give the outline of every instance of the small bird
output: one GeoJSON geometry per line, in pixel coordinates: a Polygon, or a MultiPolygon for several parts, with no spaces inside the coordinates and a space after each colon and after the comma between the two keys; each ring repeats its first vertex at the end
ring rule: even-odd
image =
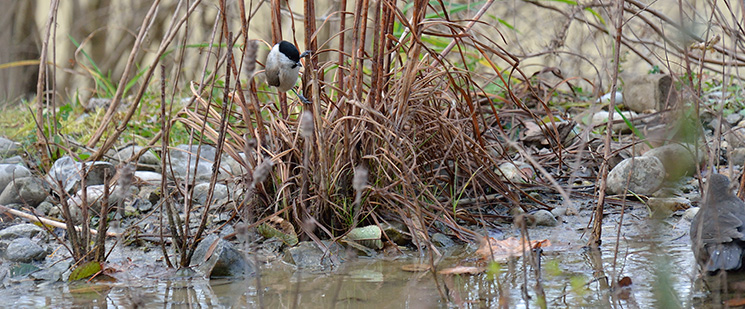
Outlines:
{"type": "Polygon", "coordinates": [[[293,44],[286,41],[281,41],[273,46],[267,57],[265,64],[265,71],[267,82],[270,86],[276,87],[279,91],[284,92],[291,90],[306,104],[311,104],[305,97],[297,93],[294,88],[301,66],[300,59],[311,54],[311,50],[300,54],[298,50],[293,44]]]}
{"type": "Polygon", "coordinates": [[[743,269],[743,260],[745,256],[745,205],[729,188],[729,179],[721,174],[711,174],[708,178],[708,182],[704,200],[699,211],[693,218],[690,229],[690,234],[694,256],[699,264],[710,276],[721,270],[734,271],[743,269]]]}

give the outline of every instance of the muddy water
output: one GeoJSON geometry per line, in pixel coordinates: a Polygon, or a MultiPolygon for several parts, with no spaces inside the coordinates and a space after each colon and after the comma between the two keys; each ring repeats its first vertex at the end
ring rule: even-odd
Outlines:
{"type": "MultiPolygon", "coordinates": [[[[491,308],[504,304],[510,307],[536,307],[534,270],[529,265],[524,275],[522,259],[501,265],[501,270],[495,280],[487,274],[434,277],[431,272],[409,272],[401,269],[408,264],[430,262],[413,252],[404,257],[392,260],[358,258],[331,272],[316,273],[300,271],[280,260],[261,266],[260,289],[255,279],[237,280],[171,279],[173,274],[165,268],[132,268],[117,274],[118,281],[76,284],[20,282],[0,291],[0,299],[15,301],[13,307],[133,307],[140,305],[151,308],[215,307],[316,308],[444,308],[452,307],[491,308]],[[527,288],[528,297],[524,296],[523,287],[527,288]]],[[[678,217],[663,221],[653,220],[633,212],[626,216],[619,238],[617,255],[615,249],[619,215],[609,215],[605,221],[603,249],[599,255],[581,248],[583,241],[582,231],[576,227],[586,225],[586,216],[567,217],[561,226],[530,229],[532,239],[550,239],[552,244],[543,252],[541,262],[541,280],[549,307],[616,307],[631,308],[670,307],[669,300],[687,308],[701,302],[702,293],[693,288],[695,269],[687,232],[689,224],[678,217]],[[609,282],[627,276],[633,282],[630,287],[612,292],[608,287],[609,282]]],[[[473,247],[464,246],[438,262],[438,269],[474,263],[473,247]]],[[[514,236],[516,231],[502,230],[504,237],[514,236]]]]}

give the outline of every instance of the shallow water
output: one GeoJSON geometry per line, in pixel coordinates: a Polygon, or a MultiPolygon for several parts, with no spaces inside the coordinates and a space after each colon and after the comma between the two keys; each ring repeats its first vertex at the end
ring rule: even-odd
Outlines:
{"type": "MultiPolygon", "coordinates": [[[[475,275],[437,275],[437,282],[431,272],[409,272],[402,269],[404,265],[415,263],[429,264],[429,259],[410,252],[408,257],[392,260],[357,258],[334,270],[318,273],[297,270],[292,266],[278,260],[261,266],[260,289],[255,278],[241,280],[169,279],[172,272],[162,267],[135,267],[115,274],[117,281],[89,283],[38,283],[27,281],[14,283],[0,292],[1,299],[14,300],[13,307],[134,307],[138,305],[148,308],[213,307],[318,308],[445,308],[456,307],[479,308],[536,306],[534,269],[529,266],[523,275],[523,258],[502,265],[496,280],[486,273],[475,275]],[[523,296],[523,287],[527,288],[528,299],[523,296]]],[[[570,227],[587,219],[576,217],[556,228],[531,228],[531,239],[549,239],[553,244],[546,248],[541,259],[541,280],[549,307],[615,307],[632,308],[667,307],[666,298],[684,307],[691,307],[695,296],[705,295],[692,287],[696,275],[694,261],[687,233],[688,223],[677,218],[660,221],[635,218],[634,223],[625,223],[620,236],[618,254],[613,267],[617,227],[613,216],[608,216],[605,223],[603,246],[600,255],[584,249],[581,231],[570,227]],[[628,276],[634,283],[629,287],[612,292],[607,288],[611,281],[628,276]]],[[[462,265],[473,265],[476,258],[471,247],[466,247],[437,263],[438,269],[462,265]]],[[[504,236],[515,236],[514,232],[507,231],[504,236]]]]}

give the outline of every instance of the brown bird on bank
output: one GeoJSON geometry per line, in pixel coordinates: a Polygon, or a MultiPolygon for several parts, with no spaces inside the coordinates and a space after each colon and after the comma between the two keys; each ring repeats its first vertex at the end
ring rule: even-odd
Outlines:
{"type": "Polygon", "coordinates": [[[694,217],[691,224],[690,232],[692,247],[696,260],[708,274],[714,274],[720,270],[731,271],[742,270],[745,256],[745,205],[729,188],[729,180],[726,176],[719,174],[711,174],[708,178],[707,188],[704,199],[700,206],[700,210],[694,217]]]}

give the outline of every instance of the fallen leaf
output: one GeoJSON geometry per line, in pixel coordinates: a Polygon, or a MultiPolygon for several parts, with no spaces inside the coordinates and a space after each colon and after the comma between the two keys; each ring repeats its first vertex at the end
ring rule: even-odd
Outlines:
{"type": "Polygon", "coordinates": [[[513,257],[520,257],[523,253],[523,244],[525,245],[525,249],[528,250],[539,248],[545,248],[551,246],[550,241],[546,239],[542,240],[532,240],[529,244],[523,240],[522,242],[516,238],[512,237],[502,240],[497,240],[491,237],[489,237],[486,242],[485,240],[476,251],[477,254],[481,256],[482,259],[488,260],[492,259],[495,261],[501,262],[506,261],[513,257]]]}
{"type": "Polygon", "coordinates": [[[725,306],[732,307],[736,307],[745,306],[745,299],[741,298],[736,298],[738,299],[731,299],[724,302],[725,304],[725,306]]]}
{"type": "Polygon", "coordinates": [[[298,242],[298,237],[293,225],[280,217],[276,216],[273,216],[266,222],[258,226],[257,229],[258,233],[266,238],[270,238],[275,237],[281,240],[285,244],[289,246],[295,246],[298,242]]]}
{"type": "Polygon", "coordinates": [[[550,246],[551,246],[551,244],[550,240],[546,239],[542,240],[540,240],[532,241],[531,244],[532,249],[542,248],[546,248],[550,246]]]}
{"type": "Polygon", "coordinates": [[[485,271],[485,270],[486,269],[477,267],[471,266],[456,266],[456,267],[444,269],[438,272],[441,274],[446,275],[472,274],[473,275],[481,273],[485,271]]]}
{"type": "Polygon", "coordinates": [[[78,266],[74,269],[71,273],[68,279],[70,282],[74,281],[88,278],[101,271],[102,267],[101,263],[93,261],[91,261],[78,266]]]}

